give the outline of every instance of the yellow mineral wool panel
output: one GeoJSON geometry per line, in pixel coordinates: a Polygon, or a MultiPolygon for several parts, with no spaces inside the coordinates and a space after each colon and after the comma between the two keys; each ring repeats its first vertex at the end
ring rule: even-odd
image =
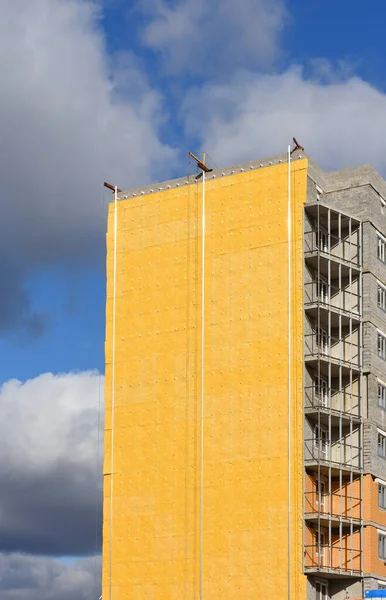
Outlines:
{"type": "MultiPolygon", "coordinates": [[[[112,365],[112,324],[114,300],[114,204],[110,204],[107,240],[106,373],[105,476],[103,547],[103,600],[195,600],[199,599],[200,567],[200,490],[203,498],[202,577],[204,600],[267,598],[280,600],[287,595],[288,535],[287,445],[288,441],[288,299],[287,164],[280,164],[222,177],[206,178],[206,226],[205,273],[203,489],[201,485],[201,338],[202,314],[201,225],[202,179],[189,178],[190,184],[117,202],[115,360],[112,365]],[[114,400],[114,434],[112,442],[112,371],[115,377],[114,400]]],[[[292,599],[305,599],[305,578],[302,572],[302,232],[307,182],[307,159],[291,163],[292,210],[291,379],[291,566],[290,575],[292,599]]]]}

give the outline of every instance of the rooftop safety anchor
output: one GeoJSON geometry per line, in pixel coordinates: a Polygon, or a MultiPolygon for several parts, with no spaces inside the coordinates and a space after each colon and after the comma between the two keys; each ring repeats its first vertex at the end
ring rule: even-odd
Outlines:
{"type": "Polygon", "coordinates": [[[205,173],[213,171],[213,169],[212,169],[207,166],[197,157],[191,152],[189,152],[189,156],[190,156],[196,161],[199,168],[205,173]]]}
{"type": "Polygon", "coordinates": [[[292,149],[291,154],[295,151],[298,150],[300,150],[304,152],[304,147],[299,144],[295,137],[293,137],[293,141],[295,145],[296,146],[292,149]]]}
{"type": "MultiPolygon", "coordinates": [[[[105,187],[111,190],[111,191],[115,192],[116,186],[114,186],[111,184],[107,182],[104,182],[104,187],[105,187]]],[[[117,190],[118,193],[122,191],[118,187],[117,190]]]]}

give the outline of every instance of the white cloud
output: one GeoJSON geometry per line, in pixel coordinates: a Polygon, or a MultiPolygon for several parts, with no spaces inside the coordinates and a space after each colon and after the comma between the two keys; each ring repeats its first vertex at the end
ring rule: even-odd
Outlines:
{"type": "Polygon", "coordinates": [[[63,253],[76,252],[88,245],[92,236],[104,226],[105,207],[101,205],[101,186],[105,177],[122,186],[138,183],[151,176],[156,157],[159,165],[169,156],[169,150],[160,143],[156,132],[160,117],[160,96],[147,86],[143,74],[132,64],[129,72],[132,92],[129,102],[117,96],[111,82],[103,39],[98,27],[97,11],[93,2],[84,0],[37,0],[32,3],[28,0],[7,0],[2,6],[2,19],[0,25],[0,74],[2,82],[2,94],[0,102],[0,122],[5,153],[1,162],[2,194],[8,199],[3,227],[9,240],[9,231],[18,228],[19,250],[27,249],[40,259],[44,259],[48,250],[61,258],[63,253]]]}
{"type": "Polygon", "coordinates": [[[0,593],[2,600],[98,600],[100,593],[100,558],[87,558],[68,564],[52,558],[13,553],[14,554],[0,554],[0,593]]]}
{"type": "Polygon", "coordinates": [[[96,551],[96,517],[101,512],[101,460],[103,449],[102,427],[103,423],[103,377],[94,371],[58,375],[44,374],[23,383],[12,379],[0,387],[0,452],[3,459],[0,466],[0,477],[2,481],[2,493],[0,497],[0,551],[24,551],[38,554],[73,555],[96,551]]]}
{"type": "Polygon", "coordinates": [[[0,77],[2,84],[0,103],[0,125],[2,145],[0,168],[2,213],[0,223],[0,270],[9,283],[9,293],[0,300],[0,328],[24,324],[23,317],[30,309],[22,283],[29,270],[61,260],[75,259],[78,265],[94,259],[97,253],[103,254],[107,194],[102,198],[102,183],[106,179],[122,187],[130,187],[160,176],[173,152],[160,141],[159,128],[163,120],[161,96],[150,87],[137,62],[129,55],[112,70],[112,61],[108,59],[100,26],[97,2],[85,0],[5,0],[1,3],[0,38],[0,77]],[[18,317],[12,308],[12,304],[19,307],[18,317]]]}
{"type": "Polygon", "coordinates": [[[227,83],[221,84],[210,83],[192,92],[182,110],[188,134],[197,138],[216,163],[225,165],[285,152],[294,135],[311,157],[326,169],[331,170],[370,162],[386,176],[386,140],[383,134],[386,124],[386,95],[358,77],[341,78],[333,77],[327,81],[305,78],[301,69],[295,66],[282,74],[270,75],[259,75],[249,72],[240,72],[227,83]]]}
{"type": "Polygon", "coordinates": [[[143,41],[154,50],[158,51],[164,56],[166,69],[173,72],[208,74],[213,78],[220,73],[230,73],[236,66],[257,67],[271,65],[278,56],[280,49],[280,36],[288,15],[283,0],[218,0],[207,1],[203,0],[181,0],[173,5],[167,0],[143,0],[142,4],[148,13],[149,21],[143,32],[143,41]]]}
{"type": "Polygon", "coordinates": [[[100,394],[103,394],[103,377],[96,372],[82,372],[57,375],[46,373],[23,383],[17,380],[11,380],[3,384],[0,389],[0,403],[2,419],[0,421],[0,440],[2,456],[6,456],[14,469],[33,470],[36,475],[50,472],[63,459],[74,465],[95,469],[97,434],[96,423],[100,394]]]}

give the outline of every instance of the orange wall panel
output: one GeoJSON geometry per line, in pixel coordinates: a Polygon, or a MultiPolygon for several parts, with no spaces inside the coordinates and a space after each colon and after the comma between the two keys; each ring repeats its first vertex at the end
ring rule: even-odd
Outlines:
{"type": "Polygon", "coordinates": [[[366,474],[363,479],[363,517],[365,521],[372,522],[380,525],[381,527],[386,528],[386,511],[378,507],[378,484],[370,474],[366,474]]]}
{"type": "MultiPolygon", "coordinates": [[[[110,205],[107,241],[105,485],[103,543],[103,598],[113,589],[113,600],[138,598],[192,600],[198,598],[199,572],[199,524],[201,389],[201,186],[199,182],[118,202],[118,208],[113,479],[111,475],[112,457],[112,345],[114,205],[110,205]],[[110,482],[113,486],[111,556],[110,551],[110,482]]],[[[203,584],[206,600],[237,596],[241,600],[259,597],[281,600],[287,588],[287,416],[287,318],[287,166],[282,164],[211,180],[206,182],[205,363],[203,584]]],[[[293,597],[305,599],[305,578],[302,572],[302,332],[302,244],[303,206],[306,200],[307,160],[292,163],[292,299],[291,498],[291,589],[293,597]]]]}
{"type": "Polygon", "coordinates": [[[365,572],[372,573],[386,578],[386,562],[378,557],[378,537],[377,524],[381,530],[386,530],[386,511],[378,507],[378,484],[370,474],[366,474],[363,479],[363,508],[364,520],[367,524],[364,531],[364,568],[365,572]]]}
{"type": "Polygon", "coordinates": [[[376,527],[370,526],[366,526],[364,529],[364,572],[378,575],[382,577],[386,577],[386,561],[379,558],[378,551],[378,532],[376,527]]]}

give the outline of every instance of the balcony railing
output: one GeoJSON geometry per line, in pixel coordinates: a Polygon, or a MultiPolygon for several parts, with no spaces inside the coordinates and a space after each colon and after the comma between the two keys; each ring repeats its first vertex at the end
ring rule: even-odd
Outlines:
{"type": "Polygon", "coordinates": [[[318,303],[326,307],[343,311],[347,313],[354,313],[355,315],[359,315],[359,294],[353,292],[341,287],[341,288],[335,285],[330,285],[330,289],[328,289],[328,285],[324,282],[311,281],[304,285],[305,293],[304,299],[305,305],[318,303]]]}
{"type": "Polygon", "coordinates": [[[359,395],[352,393],[347,389],[343,388],[340,390],[335,389],[318,384],[305,387],[305,408],[311,408],[316,410],[325,408],[349,415],[359,416],[360,410],[359,395]]]}
{"type": "Polygon", "coordinates": [[[330,463],[332,467],[345,468],[352,468],[357,469],[361,468],[361,446],[349,443],[349,437],[335,441],[330,441],[326,438],[313,438],[304,439],[304,457],[305,463],[323,462],[330,463]]]}
{"type": "Polygon", "coordinates": [[[322,569],[334,572],[347,572],[360,573],[361,567],[361,550],[358,548],[350,548],[349,546],[335,545],[329,546],[327,545],[323,546],[316,544],[305,545],[305,569],[322,569]]]}
{"type": "Polygon", "coordinates": [[[360,519],[361,498],[349,495],[349,487],[342,489],[342,493],[336,492],[320,494],[316,491],[305,492],[305,515],[312,515],[317,514],[322,518],[328,519],[329,518],[338,519],[342,518],[348,520],[352,519],[356,520],[360,519]]]}
{"type": "Polygon", "coordinates": [[[328,235],[325,231],[313,229],[305,232],[305,242],[304,246],[305,252],[314,252],[318,251],[331,257],[347,262],[351,263],[356,267],[360,266],[360,259],[359,244],[348,237],[340,238],[333,234],[328,235]]]}
{"type": "Polygon", "coordinates": [[[332,336],[328,336],[326,332],[321,333],[313,332],[304,336],[305,342],[305,355],[306,357],[318,355],[322,355],[328,358],[339,360],[348,363],[352,363],[356,366],[359,366],[360,354],[360,345],[346,338],[339,339],[339,338],[332,336]]]}

